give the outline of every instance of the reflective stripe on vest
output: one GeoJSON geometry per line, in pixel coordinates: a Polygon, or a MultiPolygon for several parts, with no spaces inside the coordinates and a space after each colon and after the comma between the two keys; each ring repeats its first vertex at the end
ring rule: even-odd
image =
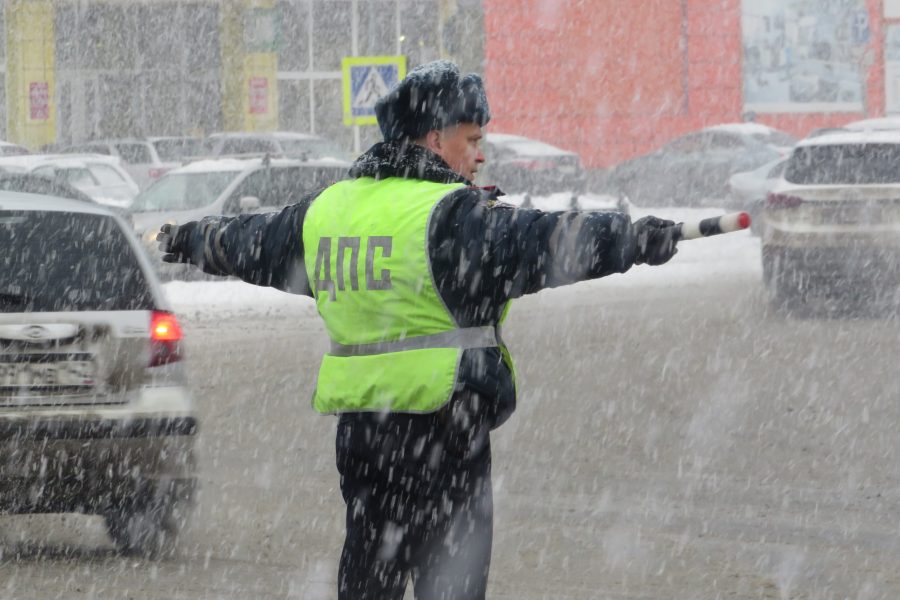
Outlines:
{"type": "Polygon", "coordinates": [[[491,326],[456,329],[443,333],[413,337],[397,341],[355,345],[343,345],[332,341],[330,353],[335,356],[361,356],[433,348],[448,348],[469,349],[491,347],[497,347],[499,343],[499,338],[496,327],[491,326]]]}
{"type": "Polygon", "coordinates": [[[437,291],[431,271],[428,244],[428,230],[433,208],[446,196],[463,186],[395,178],[383,179],[361,178],[332,185],[315,199],[305,217],[303,229],[306,268],[316,303],[332,342],[331,351],[323,357],[313,402],[317,412],[330,413],[362,411],[433,412],[448,402],[456,386],[460,360],[465,349],[500,345],[495,327],[459,328],[437,291]]]}

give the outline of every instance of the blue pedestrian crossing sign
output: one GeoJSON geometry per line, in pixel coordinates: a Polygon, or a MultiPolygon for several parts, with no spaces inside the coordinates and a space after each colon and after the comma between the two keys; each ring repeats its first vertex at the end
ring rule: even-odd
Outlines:
{"type": "Polygon", "coordinates": [[[344,57],[342,61],[343,85],[343,120],[345,125],[364,125],[377,123],[374,109],[376,101],[383,96],[406,75],[406,56],[364,56],[362,57],[344,57]]]}

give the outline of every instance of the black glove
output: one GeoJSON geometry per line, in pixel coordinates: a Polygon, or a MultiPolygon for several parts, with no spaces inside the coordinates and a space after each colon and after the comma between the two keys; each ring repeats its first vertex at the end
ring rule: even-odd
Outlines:
{"type": "Polygon", "coordinates": [[[660,265],[670,260],[677,252],[676,244],[678,240],[676,238],[678,230],[675,226],[675,222],[651,216],[646,216],[633,223],[633,229],[636,240],[636,251],[634,263],[639,264],[660,265]]]}
{"type": "Polygon", "coordinates": [[[162,225],[161,229],[156,238],[159,243],[159,249],[163,254],[162,261],[169,263],[188,263],[193,262],[191,259],[192,251],[190,240],[199,222],[194,221],[186,223],[182,226],[178,226],[167,224],[162,225]]]}

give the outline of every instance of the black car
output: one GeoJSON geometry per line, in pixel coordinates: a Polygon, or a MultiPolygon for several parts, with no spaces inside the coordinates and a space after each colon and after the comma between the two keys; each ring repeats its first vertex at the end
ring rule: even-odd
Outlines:
{"type": "Polygon", "coordinates": [[[788,154],[796,139],[785,133],[757,123],[737,123],[716,126],[683,135],[650,154],[631,159],[614,167],[608,175],[607,186],[611,193],[627,198],[638,206],[663,206],[667,205],[696,206],[720,204],[726,196],[728,180],[735,173],[752,170],[788,154]]]}
{"type": "Polygon", "coordinates": [[[484,185],[495,185],[505,192],[511,194],[543,194],[569,191],[582,194],[585,187],[585,173],[580,157],[575,153],[567,151],[543,142],[515,135],[496,133],[488,133],[483,143],[483,150],[487,161],[480,170],[478,178],[484,185]]]}

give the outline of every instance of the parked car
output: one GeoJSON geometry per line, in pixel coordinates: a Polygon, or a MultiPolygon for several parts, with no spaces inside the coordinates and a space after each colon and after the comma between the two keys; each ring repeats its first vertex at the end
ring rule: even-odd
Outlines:
{"type": "Polygon", "coordinates": [[[859,132],[866,131],[896,131],[900,130],[900,117],[883,117],[879,118],[873,118],[860,120],[851,122],[843,126],[843,130],[855,131],[859,132]]]}
{"type": "Polygon", "coordinates": [[[25,147],[12,143],[4,141],[0,141],[0,156],[13,156],[30,154],[30,151],[25,147]]]}
{"type": "Polygon", "coordinates": [[[720,204],[726,196],[728,179],[735,173],[754,169],[788,154],[796,141],[791,135],[757,123],[736,123],[715,126],[681,136],[652,153],[623,162],[611,169],[607,179],[609,192],[627,197],[634,204],[648,206],[678,205],[697,206],[720,204]]]}
{"type": "Polygon", "coordinates": [[[101,204],[122,209],[127,208],[139,191],[138,185],[123,168],[120,159],[111,156],[95,155],[35,155],[9,157],[0,157],[0,168],[11,173],[29,173],[68,183],[101,204]]]}
{"type": "Polygon", "coordinates": [[[748,212],[751,216],[751,232],[759,237],[764,228],[764,208],[766,198],[780,179],[787,164],[788,158],[779,158],[750,171],[737,173],[730,177],[728,183],[728,195],[724,206],[728,209],[748,212]]]}
{"type": "Polygon", "coordinates": [[[783,176],[767,198],[765,209],[766,230],[761,240],[764,280],[775,304],[791,308],[813,308],[830,299],[848,300],[892,298],[900,292],[900,172],[900,132],[894,131],[837,133],[801,141],[789,160],[783,176]]]}
{"type": "Polygon", "coordinates": [[[12,173],[2,172],[0,176],[0,190],[5,191],[27,193],[60,197],[90,203],[95,203],[93,199],[64,181],[48,179],[43,177],[20,173],[12,173]]]}
{"type": "Polygon", "coordinates": [[[823,127],[821,128],[817,128],[809,132],[806,136],[806,138],[813,138],[840,132],[847,130],[841,127],[823,127]]]}
{"type": "Polygon", "coordinates": [[[197,138],[173,136],[100,140],[66,146],[60,150],[65,153],[89,153],[115,156],[121,158],[124,167],[142,190],[171,169],[179,167],[185,158],[201,152],[201,142],[197,138]]]}
{"type": "Polygon", "coordinates": [[[229,132],[210,134],[203,143],[202,155],[209,157],[269,154],[274,157],[305,159],[333,159],[346,162],[349,158],[348,153],[343,150],[333,141],[313,134],[288,132],[256,132],[252,133],[229,132]]]}
{"type": "Polygon", "coordinates": [[[197,419],[185,378],[181,327],[166,301],[151,264],[127,225],[118,217],[95,203],[37,194],[0,190],[0,357],[0,512],[11,514],[60,513],[75,512],[102,516],[112,539],[122,551],[156,554],[171,552],[192,508],[197,476],[193,453],[197,419]]]}
{"type": "MultiPolygon", "coordinates": [[[[234,215],[245,213],[272,211],[296,202],[307,193],[320,189],[346,177],[350,163],[333,160],[319,161],[304,161],[292,159],[229,159],[201,160],[169,172],[135,198],[131,208],[135,229],[154,257],[158,257],[156,235],[163,223],[177,224],[199,219],[209,215],[234,215]]],[[[191,272],[182,265],[165,265],[157,263],[160,272],[167,276],[185,276],[191,272]]]]}
{"type": "Polygon", "coordinates": [[[495,185],[505,192],[511,194],[527,193],[532,194],[545,194],[555,192],[572,191],[577,194],[584,192],[586,176],[580,157],[576,153],[564,150],[543,142],[515,135],[499,133],[487,133],[482,146],[486,161],[480,170],[478,179],[486,185],[495,185]]]}

